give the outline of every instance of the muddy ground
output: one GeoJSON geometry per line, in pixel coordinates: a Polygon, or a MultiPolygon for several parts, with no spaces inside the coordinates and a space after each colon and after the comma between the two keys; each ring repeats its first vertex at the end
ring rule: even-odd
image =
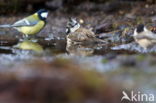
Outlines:
{"type": "MultiPolygon", "coordinates": [[[[156,95],[156,70],[155,47],[145,50],[136,43],[134,41],[132,36],[134,30],[137,25],[143,23],[149,28],[156,25],[156,5],[154,2],[126,1],[99,3],[91,2],[85,2],[71,6],[64,6],[55,10],[49,9],[49,14],[46,27],[35,37],[38,41],[38,42],[27,41],[21,42],[22,34],[11,28],[0,29],[0,74],[1,78],[0,85],[0,102],[5,103],[120,103],[123,95],[122,92],[124,91],[128,93],[132,91],[156,95]],[[80,21],[82,26],[86,28],[91,29],[95,32],[98,37],[109,42],[107,45],[96,44],[86,45],[66,45],[66,36],[65,29],[67,21],[71,17],[73,17],[80,21]],[[22,45],[28,45],[30,50],[23,50],[22,45]]],[[[28,13],[19,13],[3,15],[0,16],[0,24],[10,24],[26,16],[30,15],[29,11],[28,13]]],[[[123,103],[128,103],[130,102],[124,99],[123,103]]]]}

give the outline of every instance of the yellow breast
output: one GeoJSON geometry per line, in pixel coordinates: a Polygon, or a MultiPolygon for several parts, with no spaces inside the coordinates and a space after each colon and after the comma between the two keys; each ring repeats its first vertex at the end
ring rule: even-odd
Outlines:
{"type": "Polygon", "coordinates": [[[27,26],[19,27],[16,29],[20,32],[21,32],[26,35],[32,35],[36,34],[42,30],[45,25],[45,22],[43,21],[39,21],[36,25],[32,26],[27,26]]]}

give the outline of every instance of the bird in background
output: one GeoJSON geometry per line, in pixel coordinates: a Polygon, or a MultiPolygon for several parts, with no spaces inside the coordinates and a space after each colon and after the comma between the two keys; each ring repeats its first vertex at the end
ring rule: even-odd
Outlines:
{"type": "Polygon", "coordinates": [[[97,42],[106,43],[105,41],[97,38],[96,37],[95,33],[88,29],[81,27],[78,21],[77,22],[75,18],[70,18],[68,22],[67,21],[66,31],[67,37],[66,35],[67,41],[67,43],[85,43],[94,42],[99,43],[97,42]]]}
{"type": "Polygon", "coordinates": [[[139,24],[141,25],[138,25],[136,29],[134,31],[134,35],[133,35],[135,42],[136,42],[142,47],[145,49],[146,49],[155,45],[156,43],[156,29],[154,28],[153,28],[150,30],[146,28],[143,24],[139,24]]]}
{"type": "Polygon", "coordinates": [[[40,10],[33,14],[14,23],[12,24],[10,24],[0,25],[0,28],[13,28],[20,32],[24,34],[24,37],[28,37],[28,35],[34,35],[41,31],[45,26],[46,24],[46,19],[48,15],[48,11],[45,9],[40,9],[40,10]]]}

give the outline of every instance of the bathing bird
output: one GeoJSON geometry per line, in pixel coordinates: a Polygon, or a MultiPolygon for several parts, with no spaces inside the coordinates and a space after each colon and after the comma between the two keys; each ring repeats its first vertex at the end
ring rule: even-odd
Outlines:
{"type": "Polygon", "coordinates": [[[133,35],[135,42],[136,42],[142,47],[145,49],[146,49],[155,45],[156,43],[156,29],[154,28],[153,28],[150,30],[146,28],[143,24],[139,24],[141,25],[138,25],[136,29],[134,31],[134,35],[133,35]]]}
{"type": "Polygon", "coordinates": [[[105,41],[97,38],[96,37],[95,33],[88,29],[81,27],[79,22],[74,18],[70,18],[68,22],[67,21],[66,32],[67,43],[87,43],[92,42],[92,43],[94,42],[99,43],[97,42],[106,43],[105,41]]]}

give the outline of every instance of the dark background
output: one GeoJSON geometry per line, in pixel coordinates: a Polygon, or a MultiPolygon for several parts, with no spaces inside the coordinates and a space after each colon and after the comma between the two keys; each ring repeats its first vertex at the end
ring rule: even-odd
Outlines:
{"type": "MultiPolygon", "coordinates": [[[[28,11],[32,12],[41,8],[48,8],[48,9],[53,11],[55,10],[62,9],[67,10],[74,6],[75,8],[75,6],[79,6],[80,4],[88,2],[88,3],[92,2],[94,4],[104,4],[110,2],[112,3],[110,4],[125,2],[145,2],[151,4],[156,3],[156,1],[154,0],[0,0],[0,13],[3,14],[11,14],[18,13],[26,11],[28,12],[28,11]]],[[[98,8],[100,7],[95,7],[98,8]]]]}

